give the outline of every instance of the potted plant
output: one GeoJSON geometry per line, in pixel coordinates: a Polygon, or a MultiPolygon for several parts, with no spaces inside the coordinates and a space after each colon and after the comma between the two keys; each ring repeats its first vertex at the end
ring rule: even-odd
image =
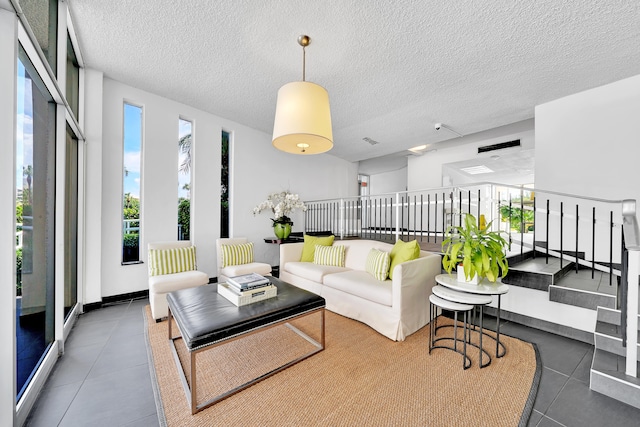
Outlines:
{"type": "Polygon", "coordinates": [[[258,214],[264,210],[269,209],[273,212],[275,218],[271,218],[275,236],[280,239],[285,239],[290,235],[293,222],[289,216],[293,212],[298,208],[306,212],[306,207],[297,194],[293,194],[287,191],[270,194],[267,199],[253,209],[254,216],[258,214]]]}
{"type": "Polygon", "coordinates": [[[489,281],[494,282],[500,277],[505,277],[508,271],[508,262],[506,256],[506,249],[508,244],[498,231],[489,231],[491,222],[484,227],[479,227],[476,218],[470,214],[466,214],[462,225],[448,228],[448,236],[442,243],[443,254],[442,267],[450,274],[453,269],[461,265],[464,271],[465,280],[470,281],[477,275],[478,281],[486,277],[489,281]]]}

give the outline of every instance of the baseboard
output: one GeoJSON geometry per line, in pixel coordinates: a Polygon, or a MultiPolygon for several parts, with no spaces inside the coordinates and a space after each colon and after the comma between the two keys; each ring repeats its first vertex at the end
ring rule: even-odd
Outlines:
{"type": "Polygon", "coordinates": [[[144,290],[135,292],[104,297],[101,302],[98,302],[86,304],[83,305],[83,312],[86,313],[86,312],[104,307],[106,305],[117,303],[129,300],[136,299],[148,298],[148,290],[144,290]]]}

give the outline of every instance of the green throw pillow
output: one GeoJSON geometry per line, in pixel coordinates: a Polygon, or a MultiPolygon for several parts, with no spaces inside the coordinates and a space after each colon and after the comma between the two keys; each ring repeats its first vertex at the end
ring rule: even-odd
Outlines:
{"type": "Polygon", "coordinates": [[[328,246],[332,246],[335,237],[334,235],[323,237],[318,237],[306,235],[304,237],[304,244],[300,261],[303,262],[314,262],[315,245],[328,246]]]}
{"type": "Polygon", "coordinates": [[[254,251],[253,242],[248,242],[250,243],[231,245],[221,245],[222,258],[222,264],[220,268],[224,268],[233,265],[240,265],[252,263],[254,260],[254,251]]]}
{"type": "Polygon", "coordinates": [[[320,245],[316,245],[314,255],[314,264],[324,265],[331,266],[344,267],[345,263],[345,246],[343,245],[326,246],[320,245]]]}
{"type": "Polygon", "coordinates": [[[195,246],[189,246],[191,247],[163,249],[150,249],[148,255],[149,271],[149,275],[152,276],[171,274],[194,270],[196,269],[196,257],[195,246]]]}
{"type": "Polygon", "coordinates": [[[393,279],[393,271],[396,265],[418,258],[420,254],[420,248],[418,244],[417,239],[409,242],[405,242],[399,239],[394,246],[391,251],[390,256],[389,279],[393,279]]]}
{"type": "Polygon", "coordinates": [[[390,254],[386,252],[376,249],[371,249],[367,257],[365,268],[366,271],[372,275],[378,280],[383,281],[387,279],[389,271],[390,259],[390,254]]]}

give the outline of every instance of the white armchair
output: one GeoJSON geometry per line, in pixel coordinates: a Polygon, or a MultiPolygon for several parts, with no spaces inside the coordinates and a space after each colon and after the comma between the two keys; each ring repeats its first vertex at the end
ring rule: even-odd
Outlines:
{"type": "Polygon", "coordinates": [[[221,238],[216,240],[217,260],[217,279],[219,283],[225,282],[230,277],[251,273],[257,273],[266,276],[271,275],[271,264],[253,261],[253,250],[252,243],[245,237],[238,237],[236,238],[221,238]],[[240,252],[244,253],[244,256],[240,256],[237,260],[231,261],[225,257],[225,248],[228,255],[230,247],[237,248],[240,252]]]}
{"type": "Polygon", "coordinates": [[[176,241],[172,242],[148,243],[149,285],[149,299],[153,318],[157,321],[168,316],[168,305],[166,299],[166,293],[177,290],[199,286],[209,283],[209,278],[207,274],[197,270],[195,250],[190,241],[176,241]],[[177,248],[177,251],[170,251],[177,248]]]}

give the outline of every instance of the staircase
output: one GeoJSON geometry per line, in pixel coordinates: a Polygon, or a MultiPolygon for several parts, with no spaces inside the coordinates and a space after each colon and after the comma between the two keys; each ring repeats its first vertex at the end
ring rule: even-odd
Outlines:
{"type": "MultiPolygon", "coordinates": [[[[640,409],[640,379],[625,374],[626,358],[626,349],[623,345],[621,326],[621,310],[599,307],[597,311],[597,318],[596,329],[594,333],[595,341],[595,348],[590,377],[590,388],[593,390],[640,409]]],[[[640,360],[640,350],[638,354],[640,360]]]]}
{"type": "Polygon", "coordinates": [[[591,389],[640,408],[640,384],[637,361],[627,362],[626,358],[639,359],[638,337],[638,278],[640,274],[640,230],[637,223],[635,200],[604,200],[529,188],[490,183],[476,183],[455,187],[449,187],[306,202],[305,233],[326,229],[339,238],[361,238],[393,242],[398,239],[418,241],[422,249],[440,253],[443,238],[447,236],[452,226],[460,225],[465,213],[471,213],[482,223],[490,224],[491,229],[505,232],[511,245],[509,253],[509,274],[502,280],[512,286],[508,297],[502,300],[502,318],[596,345],[591,372],[591,389]],[[634,327],[626,328],[626,318],[634,327]]]}

